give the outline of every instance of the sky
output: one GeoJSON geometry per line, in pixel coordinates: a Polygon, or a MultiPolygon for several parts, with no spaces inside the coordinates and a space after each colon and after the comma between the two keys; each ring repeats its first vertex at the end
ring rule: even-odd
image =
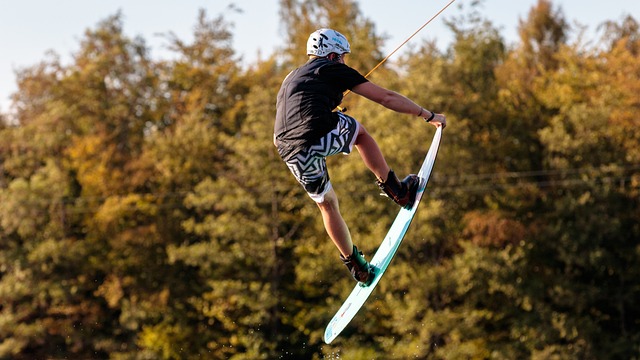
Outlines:
{"type": "MultiPolygon", "coordinates": [[[[160,35],[172,32],[185,41],[190,40],[200,9],[206,9],[209,19],[221,15],[233,26],[233,48],[243,59],[244,63],[250,64],[259,58],[266,58],[279,46],[285,34],[280,24],[278,0],[65,0],[61,1],[41,0],[0,0],[0,112],[6,113],[10,108],[9,96],[17,90],[15,72],[37,64],[46,58],[47,52],[52,51],[59,55],[63,64],[68,64],[79,49],[85,30],[95,28],[99,22],[118,12],[122,13],[125,34],[130,37],[140,36],[145,39],[153,57],[160,58],[168,56],[166,39],[160,35]]],[[[360,0],[359,5],[361,13],[375,24],[377,33],[387,35],[386,52],[392,51],[423,24],[452,0],[393,0],[360,0]]],[[[623,15],[629,14],[640,21],[640,0],[551,0],[555,7],[560,7],[570,24],[586,25],[590,34],[594,34],[598,25],[607,20],[619,21],[623,15]]],[[[480,8],[485,17],[495,25],[508,43],[514,43],[517,39],[518,20],[526,17],[531,7],[536,4],[538,0],[483,0],[480,8]]],[[[443,20],[462,15],[461,4],[467,9],[472,0],[457,0],[448,9],[420,32],[407,46],[418,45],[424,39],[436,41],[439,47],[444,48],[451,42],[452,37],[443,20]]],[[[402,54],[401,49],[394,57],[402,54]]],[[[305,51],[303,43],[301,52],[305,51]]]]}

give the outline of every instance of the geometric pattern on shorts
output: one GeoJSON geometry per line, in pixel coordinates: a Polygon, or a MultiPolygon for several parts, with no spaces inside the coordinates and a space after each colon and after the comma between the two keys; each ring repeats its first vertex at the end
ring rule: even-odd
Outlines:
{"type": "Polygon", "coordinates": [[[326,165],[326,157],[339,153],[350,153],[353,140],[358,128],[357,121],[349,116],[339,113],[339,119],[337,127],[320,139],[317,144],[311,146],[307,149],[301,151],[287,161],[286,165],[298,181],[305,189],[309,194],[321,194],[324,190],[329,181],[329,176],[326,165]]]}

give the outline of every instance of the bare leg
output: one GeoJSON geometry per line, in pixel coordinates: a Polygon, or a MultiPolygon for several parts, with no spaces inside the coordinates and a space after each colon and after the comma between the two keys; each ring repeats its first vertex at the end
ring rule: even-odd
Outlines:
{"type": "Polygon", "coordinates": [[[355,143],[355,145],[363,160],[366,166],[373,172],[375,176],[383,182],[386,182],[390,169],[378,145],[373,137],[372,137],[361,124],[355,143]]]}
{"type": "Polygon", "coordinates": [[[325,228],[330,237],[343,256],[347,257],[351,255],[353,251],[353,244],[348,227],[340,213],[338,199],[334,189],[331,189],[325,196],[324,202],[317,204],[321,212],[325,228]]]}

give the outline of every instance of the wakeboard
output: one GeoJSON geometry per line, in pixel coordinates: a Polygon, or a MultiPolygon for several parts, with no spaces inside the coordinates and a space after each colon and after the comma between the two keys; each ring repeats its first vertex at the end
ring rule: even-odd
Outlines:
{"type": "Polygon", "coordinates": [[[415,201],[413,205],[410,209],[402,208],[390,228],[387,234],[375,254],[370,263],[375,268],[375,276],[370,285],[366,286],[357,284],[351,293],[329,323],[325,330],[324,337],[325,343],[329,344],[343,331],[361,308],[380,280],[395,254],[403,239],[417,210],[419,204],[424,192],[434,166],[442,135],[442,127],[438,125],[430,147],[418,174],[420,182],[415,201]]]}

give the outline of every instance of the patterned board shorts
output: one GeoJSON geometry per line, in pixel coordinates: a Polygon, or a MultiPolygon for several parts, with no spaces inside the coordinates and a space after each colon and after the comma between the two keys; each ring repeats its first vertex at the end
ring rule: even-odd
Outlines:
{"type": "Polygon", "coordinates": [[[320,203],[324,202],[324,196],[332,189],[326,164],[326,157],[340,153],[347,155],[351,152],[359,131],[360,125],[357,120],[349,116],[339,112],[339,120],[336,128],[321,138],[317,144],[310,147],[306,150],[300,152],[288,160],[286,164],[297,180],[304,188],[309,195],[315,202],[320,203]]]}

